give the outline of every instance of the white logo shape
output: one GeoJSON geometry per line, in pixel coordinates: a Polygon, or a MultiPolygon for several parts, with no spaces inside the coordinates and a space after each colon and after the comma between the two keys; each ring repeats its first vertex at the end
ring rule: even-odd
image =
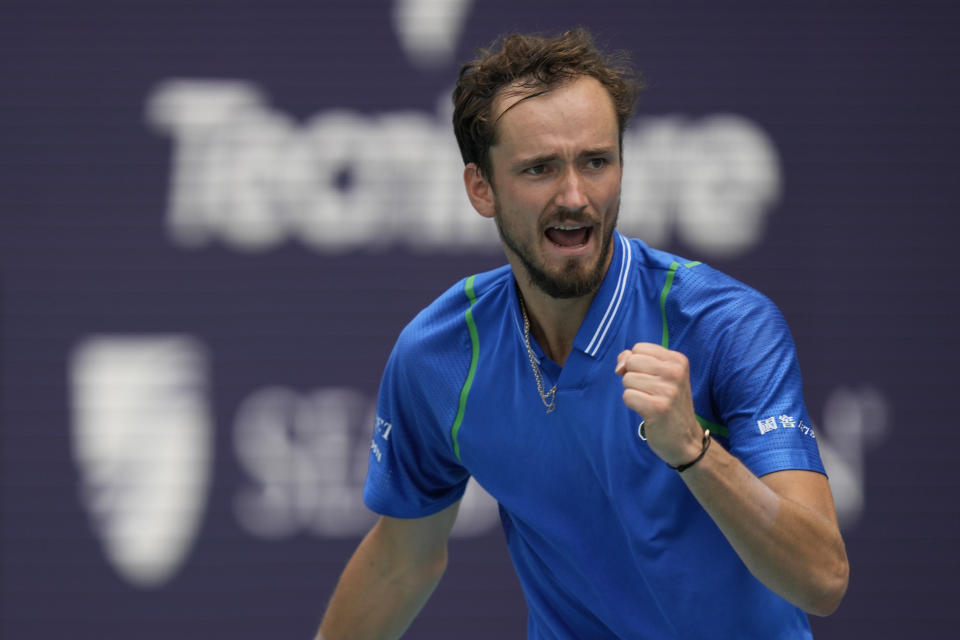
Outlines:
{"type": "Polygon", "coordinates": [[[871,386],[857,387],[841,387],[834,390],[827,399],[823,411],[822,432],[829,436],[818,440],[822,460],[829,479],[841,528],[853,527],[861,518],[866,506],[866,463],[868,450],[877,446],[889,437],[892,427],[892,407],[886,397],[877,389],[871,386]]]}
{"type": "Polygon", "coordinates": [[[642,419],[638,426],[637,432],[638,436],[641,440],[646,441],[647,439],[645,433],[645,421],[642,419]]]}
{"type": "Polygon", "coordinates": [[[433,0],[396,0],[393,13],[393,23],[401,45],[413,63],[426,67],[437,66],[448,62],[455,52],[472,0],[448,0],[444,2],[433,0]]]}
{"type": "Polygon", "coordinates": [[[211,463],[212,430],[207,400],[206,350],[192,337],[180,335],[122,336],[103,335],[85,339],[72,353],[71,370],[74,455],[82,477],[81,498],[91,516],[93,527],[102,543],[106,557],[121,576],[138,587],[157,587],[170,579],[182,563],[196,535],[207,496],[211,463]]]}

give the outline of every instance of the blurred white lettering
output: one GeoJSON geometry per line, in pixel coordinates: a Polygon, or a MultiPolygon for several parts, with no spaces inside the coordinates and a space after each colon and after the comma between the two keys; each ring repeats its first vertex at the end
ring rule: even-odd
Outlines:
{"type": "Polygon", "coordinates": [[[624,139],[624,171],[620,226],[626,232],[655,245],[669,241],[672,224],[679,239],[702,255],[721,257],[736,256],[758,245],[766,228],[766,217],[780,199],[780,168],[776,149],[766,134],[747,119],[731,115],[715,115],[695,122],[675,117],[639,119],[624,139]]]}
{"type": "MultiPolygon", "coordinates": [[[[278,539],[306,531],[323,537],[348,537],[362,535],[372,526],[375,517],[362,503],[362,490],[370,453],[371,431],[376,422],[374,401],[357,391],[343,388],[326,388],[304,395],[289,389],[275,387],[256,391],[239,407],[235,428],[235,445],[239,461],[252,483],[237,495],[235,510],[238,520],[247,531],[258,537],[278,539]]],[[[453,536],[480,535],[498,525],[497,503],[471,480],[462,502],[453,536]]]]}
{"type": "MultiPolygon", "coordinates": [[[[263,92],[249,82],[219,80],[169,80],[158,85],[147,100],[147,120],[157,129],[175,139],[167,222],[172,241],[185,248],[202,246],[215,239],[240,252],[266,251],[293,237],[314,250],[329,253],[401,244],[421,251],[499,250],[495,226],[473,212],[463,192],[460,158],[450,124],[451,107],[446,96],[441,97],[435,114],[411,111],[369,115],[346,109],[321,112],[300,125],[268,105],[263,92]]],[[[780,197],[780,167],[775,147],[763,131],[744,117],[720,115],[694,121],[674,116],[639,118],[624,136],[624,176],[620,228],[656,246],[669,242],[672,233],[692,248],[708,256],[731,257],[755,247],[761,241],[767,216],[780,197]]]]}

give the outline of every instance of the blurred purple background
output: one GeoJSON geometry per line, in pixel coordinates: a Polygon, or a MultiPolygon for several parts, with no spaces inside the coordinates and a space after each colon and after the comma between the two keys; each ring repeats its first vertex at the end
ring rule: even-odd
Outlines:
{"type": "MultiPolygon", "coordinates": [[[[709,263],[766,292],[784,310],[798,343],[807,399],[834,488],[852,568],[849,593],[833,617],[812,620],[818,639],[956,634],[960,527],[960,437],[950,399],[958,386],[960,271],[956,259],[960,11],[948,2],[557,2],[497,0],[90,2],[4,1],[0,2],[0,543],[0,634],[1,638],[311,638],[340,570],[372,519],[359,502],[377,383],[396,334],[413,315],[456,279],[503,263],[491,226],[469,210],[459,184],[460,163],[450,129],[448,96],[461,63],[500,32],[590,27],[603,47],[628,50],[648,84],[626,140],[623,230],[660,247],[709,263]]],[[[472,489],[452,543],[449,573],[407,635],[416,638],[521,638],[526,612],[489,496],[472,489]]]]}

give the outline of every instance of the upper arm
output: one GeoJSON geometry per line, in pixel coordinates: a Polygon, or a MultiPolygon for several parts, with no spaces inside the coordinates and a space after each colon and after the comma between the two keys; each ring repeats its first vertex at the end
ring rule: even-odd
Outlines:
{"type": "Polygon", "coordinates": [[[459,500],[465,491],[469,474],[455,454],[451,432],[459,401],[459,395],[470,364],[469,335],[465,346],[457,341],[465,331],[437,337],[433,332],[444,320],[428,316],[405,327],[388,360],[379,389],[376,424],[372,437],[368,471],[363,494],[365,504],[376,513],[402,519],[417,519],[443,510],[459,500]]]}
{"type": "Polygon", "coordinates": [[[817,472],[802,470],[784,470],[767,474],[760,478],[763,482],[782,498],[799,504],[809,509],[836,527],[837,519],[832,493],[826,476],[817,472]]]}
{"type": "Polygon", "coordinates": [[[432,515],[416,518],[398,518],[387,516],[381,516],[372,533],[396,559],[402,559],[414,564],[421,564],[441,557],[445,559],[446,544],[456,519],[460,503],[460,500],[432,515]]]}
{"type": "MultiPolygon", "coordinates": [[[[794,342],[784,317],[769,299],[755,292],[744,296],[743,311],[734,317],[727,308],[719,317],[726,318],[722,330],[718,333],[712,371],[711,398],[718,421],[729,429],[728,449],[756,475],[762,477],[785,470],[804,470],[820,474],[824,472],[811,419],[803,398],[803,384],[794,342]]],[[[804,488],[808,483],[793,478],[784,489],[791,491],[795,483],[804,488]]],[[[808,484],[828,489],[826,483],[811,479],[808,484]]]]}
{"type": "Polygon", "coordinates": [[[446,543],[456,517],[459,501],[436,513],[424,517],[407,519],[382,516],[361,542],[340,578],[325,615],[317,638],[400,637],[437,585],[446,567],[447,559],[446,543]]]}

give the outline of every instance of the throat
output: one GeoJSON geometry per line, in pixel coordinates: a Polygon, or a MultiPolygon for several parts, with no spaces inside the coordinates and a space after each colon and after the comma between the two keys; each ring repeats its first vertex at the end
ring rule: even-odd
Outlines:
{"type": "Polygon", "coordinates": [[[531,339],[535,339],[547,357],[560,368],[564,366],[573,349],[573,344],[593,299],[593,294],[574,298],[556,299],[537,289],[532,283],[525,287],[517,282],[517,292],[525,326],[525,334],[531,339]]]}
{"type": "Polygon", "coordinates": [[[568,357],[572,351],[572,344],[565,343],[552,348],[547,344],[541,344],[545,354],[550,361],[556,365],[558,369],[562,369],[564,366],[568,357]]]}
{"type": "Polygon", "coordinates": [[[565,323],[551,326],[551,331],[545,331],[539,323],[536,327],[528,330],[529,335],[528,339],[536,341],[548,361],[559,369],[563,368],[573,349],[573,344],[578,327],[571,323],[565,323]]]}

